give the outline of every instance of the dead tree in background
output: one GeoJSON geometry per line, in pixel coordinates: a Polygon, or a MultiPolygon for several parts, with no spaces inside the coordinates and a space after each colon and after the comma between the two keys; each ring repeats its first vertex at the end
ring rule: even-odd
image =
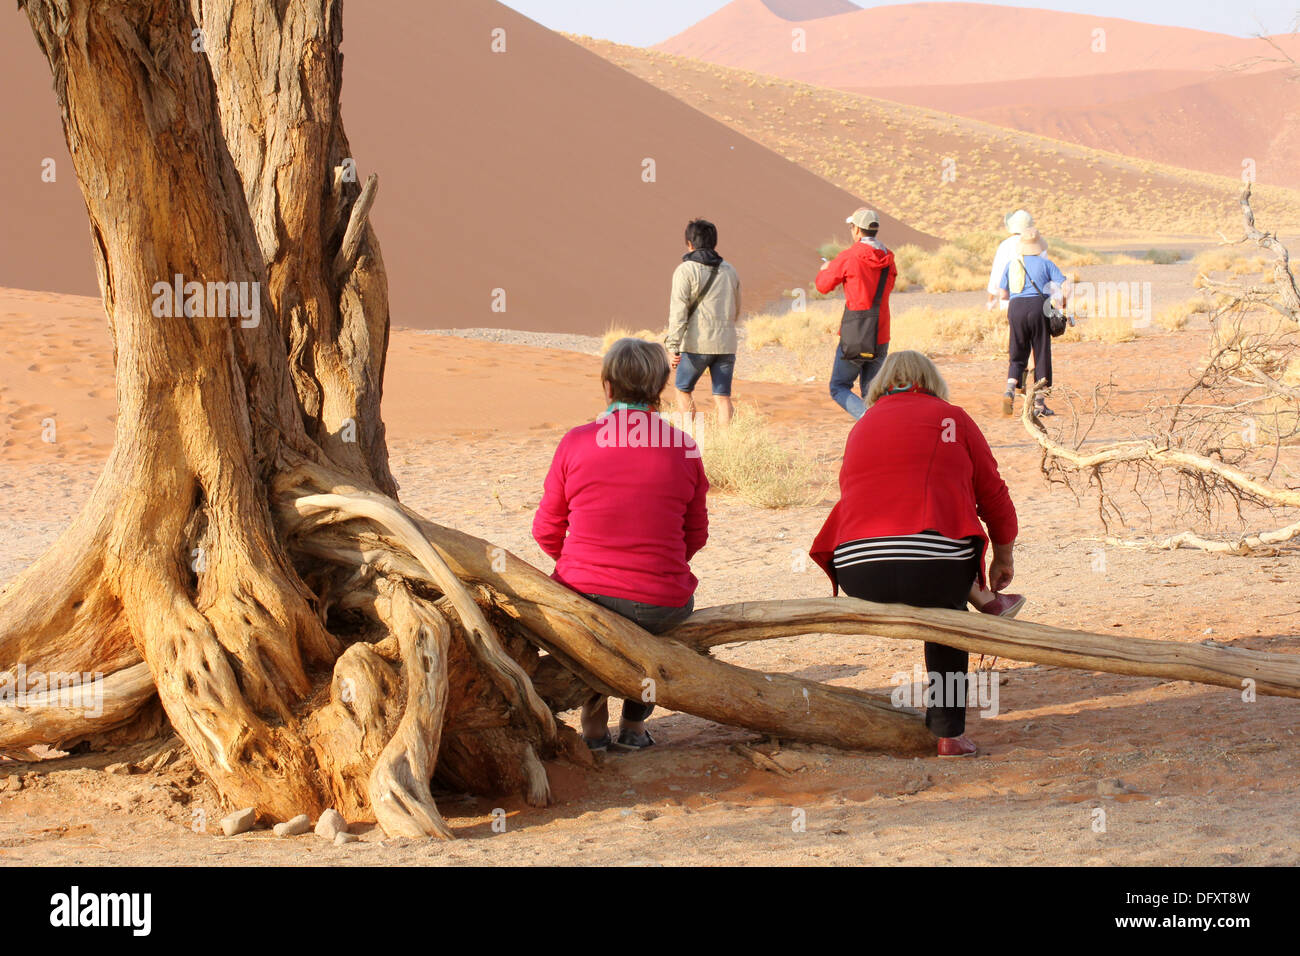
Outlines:
{"type": "MultiPolygon", "coordinates": [[[[1232,72],[1247,72],[1263,66],[1287,69],[1287,79],[1291,81],[1300,81],[1300,62],[1271,35],[1262,32],[1253,35],[1270,48],[1269,52],[1253,56],[1227,68],[1232,72]]],[[[1287,31],[1291,35],[1300,34],[1300,14],[1297,14],[1287,31]]]]}
{"type": "Polygon", "coordinates": [[[1275,235],[1257,228],[1248,186],[1241,199],[1246,234],[1234,244],[1252,243],[1272,255],[1272,276],[1262,283],[1216,281],[1201,277],[1206,289],[1217,297],[1206,356],[1186,390],[1173,402],[1162,401],[1139,411],[1115,412],[1110,403],[1113,384],[1096,389],[1088,419],[1073,408],[1072,421],[1054,436],[1026,410],[1023,419],[1027,431],[1043,448],[1043,471],[1048,480],[1062,482],[1080,496],[1093,496],[1106,531],[1126,527],[1140,513],[1152,526],[1185,525],[1174,532],[1135,542],[1128,532],[1109,536],[1112,544],[1165,549],[1187,547],[1227,553],[1247,553],[1279,545],[1300,536],[1300,335],[1300,293],[1287,249],[1275,235]],[[1133,438],[1084,451],[1090,433],[1103,421],[1108,429],[1127,429],[1133,438]]]}

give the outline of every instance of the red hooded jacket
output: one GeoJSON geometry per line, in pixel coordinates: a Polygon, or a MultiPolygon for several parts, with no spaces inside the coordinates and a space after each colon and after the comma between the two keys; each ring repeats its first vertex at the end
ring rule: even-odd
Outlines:
{"type": "MultiPolygon", "coordinates": [[[[1014,543],[1018,533],[1017,514],[992,452],[979,427],[964,410],[926,392],[883,395],[850,430],[839,478],[841,499],[833,508],[810,551],[811,558],[828,573],[838,594],[832,555],[839,544],[866,538],[904,536],[932,530],[952,539],[980,538],[986,552],[989,539],[998,544],[1014,543]]],[[[982,585],[985,580],[983,555],[979,571],[982,585]]]]}
{"type": "Polygon", "coordinates": [[[865,241],[858,241],[842,252],[816,275],[815,285],[820,293],[827,295],[842,284],[845,290],[847,308],[854,310],[869,310],[872,306],[881,276],[885,276],[885,294],[881,304],[877,340],[879,344],[888,344],[890,335],[890,298],[897,276],[894,254],[886,249],[876,247],[865,241]]]}

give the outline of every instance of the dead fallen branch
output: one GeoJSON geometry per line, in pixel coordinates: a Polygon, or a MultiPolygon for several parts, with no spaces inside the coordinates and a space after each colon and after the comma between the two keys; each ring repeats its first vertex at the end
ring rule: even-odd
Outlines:
{"type": "Polygon", "coordinates": [[[911,641],[928,641],[1013,660],[1093,671],[1196,682],[1239,689],[1250,680],[1259,694],[1300,698],[1300,656],[1076,631],[1035,623],[953,610],[874,604],[849,597],[748,603],[705,608],[665,636],[699,650],[726,644],[773,639],[817,633],[860,635],[911,641]]]}

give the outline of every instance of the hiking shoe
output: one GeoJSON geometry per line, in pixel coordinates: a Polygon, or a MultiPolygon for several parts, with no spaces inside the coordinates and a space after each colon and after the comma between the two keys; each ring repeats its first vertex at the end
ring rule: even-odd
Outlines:
{"type": "Polygon", "coordinates": [[[1055,416],[1056,413],[1043,403],[1036,403],[1034,410],[1034,417],[1038,418],[1055,416]]]}
{"type": "Polygon", "coordinates": [[[655,745],[655,741],[648,731],[641,732],[621,731],[616,742],[611,743],[610,748],[613,752],[629,753],[643,750],[655,745]]]}
{"type": "Polygon", "coordinates": [[[588,737],[584,735],[582,739],[591,752],[600,752],[608,750],[611,746],[613,742],[610,734],[607,731],[602,737],[598,738],[588,737]]]}
{"type": "Polygon", "coordinates": [[[1026,596],[1018,594],[995,594],[994,598],[982,606],[977,606],[977,610],[982,613],[1003,617],[1014,618],[1026,602],[1026,596]]]}
{"type": "Polygon", "coordinates": [[[963,735],[958,737],[939,738],[937,752],[940,757],[960,757],[971,756],[977,753],[977,747],[967,736],[963,735]]]}

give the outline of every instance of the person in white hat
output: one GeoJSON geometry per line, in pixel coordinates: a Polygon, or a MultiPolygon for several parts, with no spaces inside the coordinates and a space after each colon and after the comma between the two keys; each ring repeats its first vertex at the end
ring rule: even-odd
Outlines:
{"type": "Polygon", "coordinates": [[[1009,263],[1019,257],[1020,234],[1035,227],[1033,216],[1022,208],[1004,216],[1004,223],[1009,235],[998,247],[992,266],[987,288],[988,296],[986,308],[991,310],[998,306],[1000,302],[1006,302],[1001,297],[1000,280],[1009,263]]]}
{"type": "Polygon", "coordinates": [[[1008,320],[1010,328],[1008,377],[1003,399],[1003,413],[1013,415],[1016,390],[1024,389],[1031,350],[1034,364],[1034,380],[1043,386],[1035,393],[1034,416],[1043,417],[1056,414],[1045,404],[1052,385],[1052,348],[1047,306],[1049,300],[1059,300],[1063,307],[1068,305],[1073,283],[1047,255],[1047,244],[1036,228],[1030,227],[1018,237],[1017,254],[1004,269],[999,281],[1000,293],[1008,296],[1008,320]]]}

